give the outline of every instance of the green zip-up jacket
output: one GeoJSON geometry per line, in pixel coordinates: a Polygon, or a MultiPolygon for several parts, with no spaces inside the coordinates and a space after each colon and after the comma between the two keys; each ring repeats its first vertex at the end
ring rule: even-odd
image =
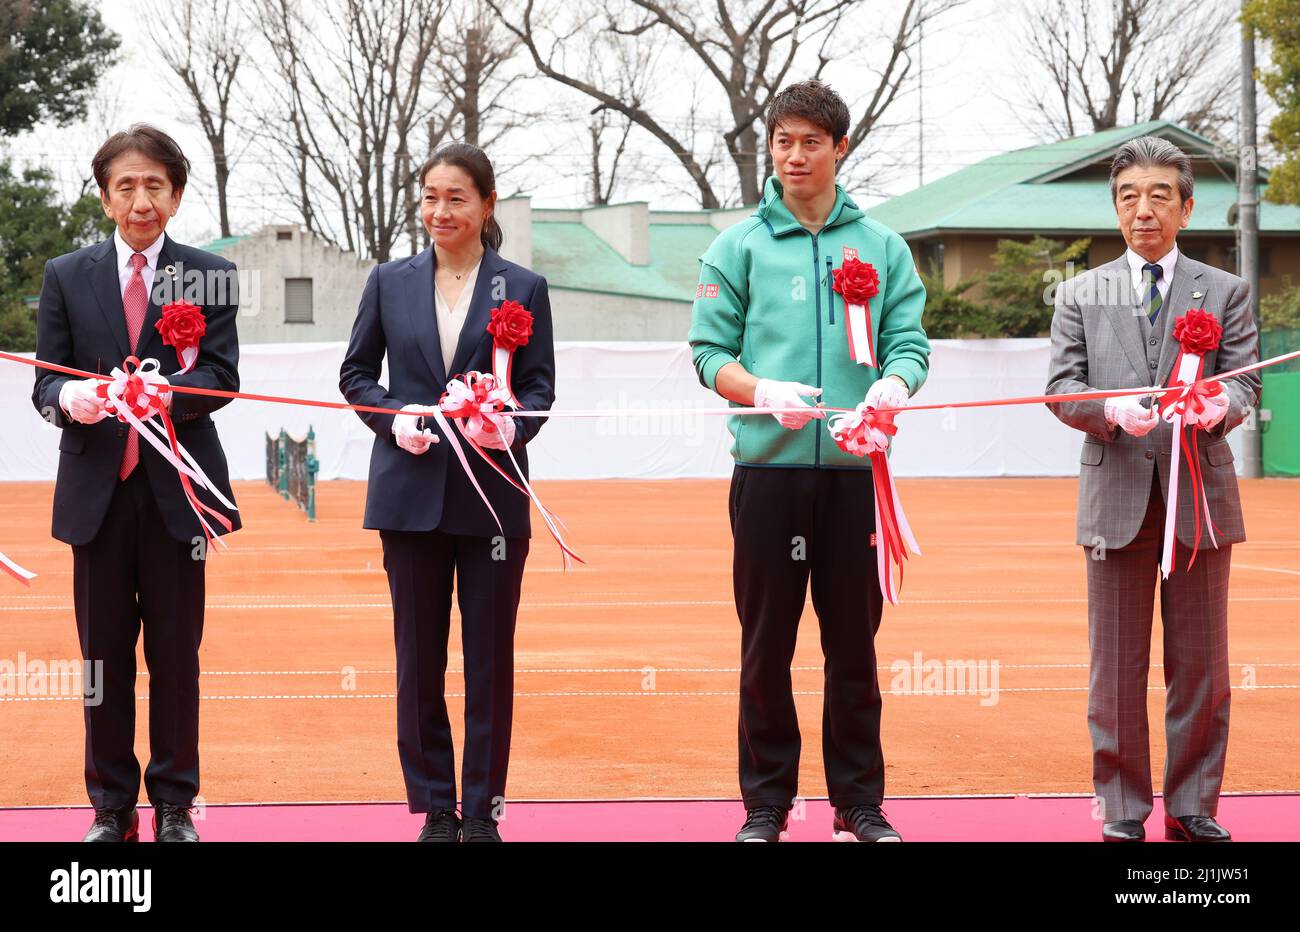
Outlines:
{"type": "MultiPolygon", "coordinates": [[[[701,384],[716,392],[716,372],[729,362],[738,362],[756,377],[822,387],[821,402],[832,407],[855,408],[876,379],[897,374],[914,395],[927,377],[930,346],[921,322],[926,295],[908,246],[900,235],[871,219],[836,185],[836,201],[823,228],[815,235],[802,227],[783,203],[780,182],[770,177],[754,215],[720,233],[703,256],[688,338],[701,384]],[[876,268],[880,291],[870,302],[871,327],[879,370],[856,363],[849,353],[843,297],[833,290],[832,271],[841,266],[847,251],[876,268]]],[[[829,436],[824,420],[812,420],[799,430],[787,430],[769,415],[729,417],[733,456],[738,464],[870,469],[869,460],[841,452],[829,436]]]]}

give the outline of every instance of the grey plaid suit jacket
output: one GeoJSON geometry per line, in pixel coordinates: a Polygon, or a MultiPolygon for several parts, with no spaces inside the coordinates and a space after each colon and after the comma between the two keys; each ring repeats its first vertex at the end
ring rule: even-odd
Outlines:
{"type": "MultiPolygon", "coordinates": [[[[1194,306],[1212,312],[1224,327],[1221,346],[1205,358],[1205,375],[1223,372],[1257,361],[1258,344],[1246,280],[1179,254],[1169,292],[1151,337],[1160,340],[1157,368],[1152,369],[1139,315],[1144,314],[1125,256],[1060,283],[1056,289],[1047,395],[1167,384],[1180,348],[1172,336],[1173,322],[1194,306]]],[[[1152,470],[1156,468],[1167,500],[1172,427],[1164,421],[1145,437],[1137,438],[1106,424],[1103,400],[1052,404],[1048,407],[1062,422],[1085,433],[1082,447],[1076,532],[1079,545],[1118,548],[1132,542],[1143,520],[1153,483],[1152,470]]],[[[1208,502],[1220,542],[1233,543],[1246,539],[1232,454],[1226,436],[1258,401],[1261,383],[1258,371],[1223,382],[1231,402],[1224,421],[1198,438],[1200,463],[1208,502]]],[[[1181,466],[1177,524],[1179,540],[1190,546],[1194,536],[1191,485],[1185,461],[1181,466]]],[[[1202,546],[1209,546],[1203,531],[1202,546]]]]}

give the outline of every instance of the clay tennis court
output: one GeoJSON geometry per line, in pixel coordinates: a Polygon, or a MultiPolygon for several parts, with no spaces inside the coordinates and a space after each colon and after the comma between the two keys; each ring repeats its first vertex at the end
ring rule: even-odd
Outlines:
{"type": "MultiPolygon", "coordinates": [[[[518,622],[515,726],[509,792],[514,800],[738,797],[735,737],[738,627],[732,603],[725,480],[538,482],[543,500],[564,518],[587,565],[565,573],[549,536],[534,537],[518,622]]],[[[1074,479],[900,480],[899,491],[926,555],[908,562],[901,607],[887,608],[878,641],[889,796],[968,794],[1092,794],[1086,721],[1087,643],[1083,556],[1073,541],[1074,479]],[[919,661],[982,663],[986,672],[946,692],[937,680],[900,680],[893,663],[919,661]]],[[[230,551],[212,556],[202,663],[202,796],[208,806],[245,802],[405,800],[395,746],[395,680],[390,608],[377,533],[360,529],[365,484],[341,481],[320,484],[316,525],[262,483],[236,484],[246,529],[230,538],[230,551]]],[[[1242,482],[1250,541],[1235,548],[1230,623],[1234,693],[1225,793],[1300,791],[1294,724],[1300,709],[1300,654],[1294,625],[1300,608],[1300,484],[1271,478],[1242,482]]],[[[0,577],[0,658],[77,659],[69,549],[48,537],[52,484],[2,484],[3,550],[39,575],[29,590],[0,577]]],[[[0,807],[84,805],[80,695],[46,699],[9,693],[0,704],[0,744],[5,748],[0,807]]],[[[825,796],[820,753],[821,659],[815,616],[807,606],[793,676],[804,733],[800,793],[825,796]]],[[[1150,698],[1156,789],[1163,760],[1163,692],[1157,619],[1150,698]]],[[[453,725],[463,717],[456,617],[448,682],[453,725]]],[[[141,654],[137,753],[147,754],[147,681],[141,654]]]]}

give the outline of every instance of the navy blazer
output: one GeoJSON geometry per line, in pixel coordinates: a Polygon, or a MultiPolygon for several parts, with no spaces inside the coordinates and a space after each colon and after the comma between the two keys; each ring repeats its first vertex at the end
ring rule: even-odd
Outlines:
{"type": "MultiPolygon", "coordinates": [[[[470,371],[491,372],[493,340],[486,330],[492,308],[508,298],[521,304],[533,315],[533,333],[528,343],[515,351],[511,384],[522,410],[550,410],[554,400],[554,353],[549,300],[545,278],[485,248],[471,302],[448,373],[442,360],[434,294],[435,252],[432,246],[415,256],[377,265],[366,283],[340,375],[340,388],[348,403],[396,410],[408,404],[436,405],[450,377],[470,371]],[[386,352],[390,387],[378,383],[386,352]]],[[[456,433],[479,483],[502,522],[499,530],[444,437],[420,456],[400,449],[392,433],[393,415],[358,414],[377,435],[371,455],[364,528],[409,531],[440,530],[449,534],[530,538],[529,500],[488,466],[456,433]]],[[[512,452],[527,476],[525,445],[542,427],[543,418],[518,418],[512,452]]],[[[485,451],[511,476],[514,470],[505,451],[485,451]]],[[[425,422],[437,435],[442,433],[431,418],[425,422]]]]}
{"type": "MultiPolygon", "coordinates": [[[[174,348],[164,345],[156,327],[162,312],[156,288],[150,287],[150,303],[134,355],[130,351],[113,237],[46,262],[37,315],[37,359],[105,375],[131,355],[159,360],[159,372],[176,385],[238,391],[237,287],[222,293],[205,293],[197,303],[203,311],[207,328],[194,369],[184,376],[174,375],[181,367],[174,348]]],[[[38,368],[32,400],[37,410],[62,431],[53,513],[53,537],[75,546],[89,544],[99,532],[116,486],[129,428],[112,415],[91,426],[69,420],[59,405],[60,388],[72,377],[38,368]]],[[[226,458],[210,414],[229,403],[229,399],[172,393],[171,414],[179,442],[232,503],[226,458]]],[[[167,530],[179,542],[202,539],[203,531],[185,496],[177,472],[148,442],[140,441],[140,468],[145,470],[167,530]]],[[[189,271],[235,273],[234,264],[216,255],[178,243],[165,235],[153,283],[159,282],[169,266],[187,278],[189,271]]],[[[226,510],[208,493],[195,487],[202,502],[224,514],[226,510]]],[[[181,277],[171,300],[180,300],[187,283],[181,277]]],[[[216,534],[225,534],[225,529],[210,516],[207,520],[216,534]]],[[[236,530],[240,525],[238,513],[227,515],[236,530]]]]}

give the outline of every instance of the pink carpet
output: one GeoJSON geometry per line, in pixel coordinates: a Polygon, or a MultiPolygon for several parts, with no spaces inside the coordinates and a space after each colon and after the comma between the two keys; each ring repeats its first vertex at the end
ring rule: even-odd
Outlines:
{"type": "MultiPolygon", "coordinates": [[[[737,800],[654,801],[520,802],[510,805],[500,826],[504,839],[511,841],[730,841],[743,819],[743,809],[737,800]]],[[[886,801],[885,812],[906,841],[1095,841],[1101,828],[1090,819],[1092,799],[1077,797],[1014,797],[974,798],[911,798],[886,801]]],[[[204,841],[410,841],[417,835],[423,819],[407,812],[404,804],[367,804],[211,805],[194,821],[204,841]]],[[[1300,796],[1294,795],[1223,796],[1218,818],[1239,841],[1300,841],[1300,796]]],[[[88,808],[0,809],[0,841],[78,841],[91,821],[88,808]]],[[[791,818],[791,841],[830,841],[832,814],[826,800],[808,800],[801,820],[791,818]]],[[[1146,825],[1149,840],[1164,840],[1160,798],[1146,825]]],[[[141,840],[151,840],[151,809],[141,808],[141,840]]]]}

